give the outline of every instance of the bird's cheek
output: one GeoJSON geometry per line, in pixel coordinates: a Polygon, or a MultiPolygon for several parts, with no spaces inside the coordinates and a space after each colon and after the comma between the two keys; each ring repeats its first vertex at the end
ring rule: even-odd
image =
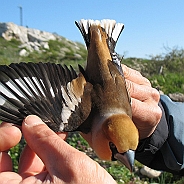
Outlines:
{"type": "Polygon", "coordinates": [[[88,143],[92,148],[92,135],[90,131],[88,134],[87,134],[80,132],[80,134],[88,143]]]}
{"type": "Polygon", "coordinates": [[[99,131],[101,132],[98,132],[94,135],[92,137],[92,147],[99,158],[103,160],[111,160],[112,154],[111,149],[110,151],[109,141],[106,137],[103,132],[99,131]]]}
{"type": "Polygon", "coordinates": [[[81,135],[88,143],[95,152],[100,159],[105,160],[111,160],[112,154],[112,153],[109,146],[109,141],[104,134],[102,130],[97,132],[96,131],[88,133],[89,134],[80,133],[81,135]]]}

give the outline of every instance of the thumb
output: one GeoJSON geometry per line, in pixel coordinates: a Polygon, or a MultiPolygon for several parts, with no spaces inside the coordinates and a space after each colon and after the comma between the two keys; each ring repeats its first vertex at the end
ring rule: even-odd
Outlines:
{"type": "Polygon", "coordinates": [[[39,156],[46,166],[48,168],[47,166],[54,163],[54,164],[57,163],[55,159],[56,159],[58,151],[59,150],[61,145],[65,144],[65,143],[61,138],[65,139],[65,134],[59,136],[54,132],[38,117],[34,115],[29,115],[31,116],[26,117],[22,125],[22,130],[25,140],[26,138],[27,143],[32,150],[39,156]]]}

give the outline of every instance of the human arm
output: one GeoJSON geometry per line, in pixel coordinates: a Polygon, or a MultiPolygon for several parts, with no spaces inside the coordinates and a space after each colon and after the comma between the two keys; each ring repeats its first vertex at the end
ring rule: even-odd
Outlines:
{"type": "Polygon", "coordinates": [[[176,174],[184,175],[184,103],[178,102],[173,102],[170,98],[165,95],[161,95],[161,99],[159,105],[162,109],[162,116],[161,120],[156,128],[155,132],[148,138],[141,141],[138,147],[136,157],[139,161],[150,167],[158,170],[162,170],[170,172],[176,174]]]}
{"type": "Polygon", "coordinates": [[[145,78],[137,71],[129,68],[125,66],[123,66],[125,76],[127,83],[127,87],[131,97],[132,97],[132,110],[134,122],[137,126],[139,130],[140,136],[140,141],[138,147],[136,151],[136,159],[142,163],[152,168],[159,170],[164,170],[169,172],[183,174],[184,162],[184,103],[172,102],[167,96],[163,95],[159,95],[158,91],[151,87],[150,82],[145,78]],[[145,128],[143,132],[141,127],[145,128]],[[147,124],[147,126],[144,125],[147,124]]]}

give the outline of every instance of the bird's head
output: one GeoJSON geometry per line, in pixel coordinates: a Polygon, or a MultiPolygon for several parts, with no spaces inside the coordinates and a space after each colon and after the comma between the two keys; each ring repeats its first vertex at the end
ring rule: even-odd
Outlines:
{"type": "Polygon", "coordinates": [[[92,131],[88,134],[83,134],[82,136],[87,140],[90,145],[95,151],[99,158],[105,160],[118,160],[124,164],[130,171],[132,171],[134,162],[134,151],[136,150],[138,143],[138,131],[136,127],[129,116],[125,114],[116,114],[118,115],[113,115],[107,118],[101,123],[95,123],[95,126],[92,127],[92,131]]]}

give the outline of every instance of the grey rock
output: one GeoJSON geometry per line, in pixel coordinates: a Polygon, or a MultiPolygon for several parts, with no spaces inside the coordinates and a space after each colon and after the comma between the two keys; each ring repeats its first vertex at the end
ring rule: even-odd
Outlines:
{"type": "Polygon", "coordinates": [[[39,51],[40,51],[43,49],[49,49],[48,41],[51,40],[56,40],[58,36],[48,32],[42,31],[35,29],[25,27],[16,25],[16,24],[9,22],[11,23],[0,23],[0,36],[9,41],[9,40],[14,39],[21,40],[19,41],[23,44],[19,47],[21,48],[25,48],[31,52],[34,50],[39,51]]]}
{"type": "Polygon", "coordinates": [[[150,168],[146,166],[143,166],[140,170],[140,172],[141,174],[150,178],[154,178],[159,177],[162,173],[162,171],[158,171],[150,168]]]}
{"type": "Polygon", "coordinates": [[[29,55],[29,54],[26,49],[22,49],[19,53],[20,56],[24,57],[29,55]]]}
{"type": "Polygon", "coordinates": [[[50,49],[49,45],[49,41],[51,40],[55,40],[62,41],[62,46],[60,46],[60,51],[58,54],[60,58],[64,58],[69,53],[73,53],[73,59],[81,59],[82,57],[79,53],[81,52],[79,52],[82,47],[85,48],[85,46],[76,42],[72,41],[69,40],[55,33],[50,33],[45,31],[41,31],[37,29],[27,28],[28,27],[19,26],[13,23],[1,23],[0,21],[0,36],[7,40],[15,39],[20,40],[21,44],[19,47],[21,50],[19,54],[24,55],[26,56],[25,51],[21,51],[24,49],[29,53],[34,51],[41,52],[45,52],[49,50],[50,49]]]}
{"type": "Polygon", "coordinates": [[[23,27],[24,26],[19,26],[13,23],[0,23],[0,36],[1,36],[5,39],[7,40],[16,39],[20,40],[23,44],[24,43],[28,41],[27,32],[27,28],[23,27]]]}
{"type": "Polygon", "coordinates": [[[74,57],[77,59],[82,59],[82,56],[80,54],[74,53],[74,57]]]}
{"type": "Polygon", "coordinates": [[[184,94],[180,93],[171,93],[173,94],[168,94],[168,95],[173,101],[180,102],[184,102],[184,94]]]}
{"type": "Polygon", "coordinates": [[[40,44],[43,49],[49,50],[49,46],[48,42],[41,42],[40,44]]]}

